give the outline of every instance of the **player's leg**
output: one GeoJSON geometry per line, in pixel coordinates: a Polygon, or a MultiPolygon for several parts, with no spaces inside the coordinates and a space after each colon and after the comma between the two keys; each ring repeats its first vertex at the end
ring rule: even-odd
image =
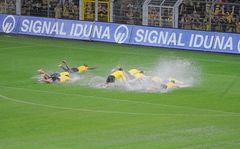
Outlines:
{"type": "Polygon", "coordinates": [[[64,65],[59,65],[57,66],[65,71],[70,72],[70,69],[67,67],[62,66],[64,65]]]}
{"type": "Polygon", "coordinates": [[[71,68],[71,71],[70,69],[71,73],[79,72],[79,69],[74,67],[75,68],[71,68]]]}
{"type": "Polygon", "coordinates": [[[107,77],[106,84],[110,83],[114,83],[115,81],[115,77],[111,75],[110,75],[107,77]]]}
{"type": "Polygon", "coordinates": [[[102,85],[103,88],[107,88],[107,87],[111,86],[111,83],[112,85],[115,81],[115,77],[111,75],[109,75],[106,80],[105,84],[102,85]]]}
{"type": "Polygon", "coordinates": [[[97,69],[97,67],[89,67],[88,70],[92,70],[97,69]]]}
{"type": "Polygon", "coordinates": [[[66,67],[69,71],[71,70],[69,66],[65,60],[62,61],[62,62],[66,67]]]}
{"type": "Polygon", "coordinates": [[[51,76],[42,69],[39,69],[38,72],[42,78],[50,78],[51,76]]]}

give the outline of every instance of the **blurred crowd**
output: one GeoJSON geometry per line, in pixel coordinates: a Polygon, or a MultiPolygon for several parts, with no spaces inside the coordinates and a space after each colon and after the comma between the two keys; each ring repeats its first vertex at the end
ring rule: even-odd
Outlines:
{"type": "Polygon", "coordinates": [[[22,3],[22,15],[40,16],[44,16],[58,18],[71,19],[75,19],[75,20],[79,19],[79,0],[37,0],[23,0],[22,3]]]}
{"type": "Polygon", "coordinates": [[[138,25],[142,24],[142,7],[144,0],[114,0],[113,11],[114,9],[114,19],[113,17],[114,22],[128,24],[134,24],[138,25]]]}
{"type": "Polygon", "coordinates": [[[213,0],[205,2],[204,1],[190,0],[184,0],[180,7],[179,12],[179,28],[187,29],[204,30],[210,31],[229,32],[240,32],[240,0],[213,0]]]}
{"type": "Polygon", "coordinates": [[[16,0],[10,0],[4,1],[6,0],[0,0],[0,13],[2,13],[15,14],[16,12],[16,0]]]}
{"type": "MultiPolygon", "coordinates": [[[[109,20],[109,9],[110,5],[109,4],[109,0],[98,0],[98,21],[108,22],[109,20]]],[[[84,4],[84,20],[95,20],[95,2],[90,0],[86,0],[84,4]]]]}
{"type": "MultiPolygon", "coordinates": [[[[178,27],[184,29],[205,30],[209,31],[232,32],[240,32],[240,0],[183,0],[179,7],[178,27]]],[[[94,0],[82,0],[84,3],[84,7],[83,12],[79,12],[79,0],[22,0],[21,9],[21,15],[38,16],[69,19],[79,20],[79,13],[83,13],[83,20],[95,20],[95,4],[94,0]]],[[[143,4],[145,0],[113,0],[113,22],[118,23],[129,24],[142,25],[143,9],[143,4]]],[[[173,13],[173,9],[166,8],[162,8],[160,13],[160,7],[148,7],[148,25],[151,26],[168,27],[172,27],[174,22],[173,13]]],[[[109,0],[99,0],[98,9],[98,21],[109,22],[109,11],[110,9],[109,0]]],[[[0,13],[16,14],[16,0],[0,0],[0,13]]]]}
{"type": "Polygon", "coordinates": [[[162,8],[162,12],[161,17],[160,19],[160,8],[158,7],[153,7],[151,8],[150,6],[148,16],[148,25],[152,26],[167,27],[172,27],[173,21],[173,13],[172,9],[166,8],[162,8]]]}

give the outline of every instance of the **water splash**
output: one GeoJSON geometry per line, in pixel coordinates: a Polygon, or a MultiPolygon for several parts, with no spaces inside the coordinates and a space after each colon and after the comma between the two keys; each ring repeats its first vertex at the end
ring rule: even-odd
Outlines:
{"type": "MultiPolygon", "coordinates": [[[[118,89],[132,91],[155,92],[159,92],[164,93],[169,91],[173,89],[165,89],[163,86],[172,79],[179,81],[178,85],[174,89],[178,88],[189,87],[193,86],[199,82],[199,76],[200,72],[199,67],[191,61],[184,59],[174,58],[162,58],[153,65],[153,67],[147,70],[143,70],[145,77],[141,79],[134,79],[125,71],[125,75],[126,79],[125,81],[121,80],[116,80],[115,83],[106,86],[105,81],[106,81],[106,77],[94,75],[94,72],[91,73],[71,74],[71,80],[67,82],[95,88],[118,89]]],[[[120,66],[118,66],[114,69],[116,69],[120,66]]],[[[137,68],[140,69],[142,68],[137,68]]]]}

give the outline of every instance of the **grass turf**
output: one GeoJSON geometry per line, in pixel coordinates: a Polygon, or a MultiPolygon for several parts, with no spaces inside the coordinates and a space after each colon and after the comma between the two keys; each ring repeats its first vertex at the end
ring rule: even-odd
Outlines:
{"type": "Polygon", "coordinates": [[[13,36],[0,35],[0,105],[0,148],[7,149],[21,148],[26,149],[77,149],[81,148],[88,149],[119,149],[186,148],[207,148],[211,149],[230,148],[240,148],[240,83],[239,79],[240,73],[240,56],[178,50],[113,44],[33,37],[13,36]],[[136,67],[147,69],[163,57],[187,59],[193,61],[201,70],[200,82],[196,87],[175,90],[166,94],[132,92],[120,90],[114,90],[96,89],[76,84],[64,84],[50,85],[38,83],[34,78],[37,69],[42,68],[53,71],[58,71],[57,65],[64,59],[68,60],[73,66],[85,63],[99,68],[89,73],[89,75],[96,75],[107,76],[110,70],[117,65],[121,64],[127,68],[136,67]]]}

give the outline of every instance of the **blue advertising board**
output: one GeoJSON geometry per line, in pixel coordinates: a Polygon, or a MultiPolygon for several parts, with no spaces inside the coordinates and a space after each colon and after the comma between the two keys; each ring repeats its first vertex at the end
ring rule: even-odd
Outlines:
{"type": "Polygon", "coordinates": [[[129,25],[122,25],[110,23],[106,23],[96,22],[95,21],[91,36],[91,40],[98,41],[109,42],[118,43],[122,43],[129,44],[130,42],[130,37],[133,26],[129,25]]]}
{"type": "Polygon", "coordinates": [[[135,26],[132,33],[131,44],[140,45],[150,46],[163,47],[183,49],[203,51],[216,52],[230,53],[234,53],[239,54],[240,52],[239,46],[240,42],[240,34],[222,33],[211,32],[199,31],[188,30],[172,29],[168,29],[152,27],[147,27],[135,26]]]}
{"type": "Polygon", "coordinates": [[[32,35],[43,36],[53,37],[55,34],[55,30],[51,29],[53,28],[54,21],[53,21],[49,19],[39,18],[26,16],[24,17],[20,17],[18,25],[19,25],[17,30],[18,32],[18,34],[32,35]]]}
{"type": "Polygon", "coordinates": [[[0,14],[0,32],[30,35],[72,39],[87,40],[127,44],[138,45],[161,47],[173,48],[191,50],[201,51],[218,52],[225,53],[240,54],[240,34],[230,33],[209,32],[205,31],[186,30],[176,29],[170,29],[155,27],[140,26],[109,23],[95,22],[86,21],[66,20],[49,18],[45,18],[24,16],[20,16],[8,15],[0,14]]]}
{"type": "Polygon", "coordinates": [[[18,27],[19,18],[20,18],[19,16],[9,15],[0,14],[0,32],[9,33],[18,33],[17,30],[19,26],[18,27]]]}
{"type": "Polygon", "coordinates": [[[178,39],[180,39],[180,33],[173,29],[158,28],[154,27],[135,26],[132,32],[132,34],[131,43],[137,45],[153,46],[162,47],[172,47],[178,45],[180,46],[181,45],[179,41],[180,40],[176,41],[178,39]]]}
{"type": "MultiPolygon", "coordinates": [[[[93,26],[93,22],[84,21],[80,21],[62,20],[58,20],[57,22],[59,26],[59,31],[58,33],[54,35],[54,37],[61,38],[79,39],[82,40],[91,40],[91,34],[93,26]]],[[[56,30],[58,30],[57,28],[56,30]]]]}
{"type": "Polygon", "coordinates": [[[22,17],[19,20],[18,34],[24,34],[31,35],[44,36],[60,38],[80,39],[83,40],[90,40],[90,35],[92,27],[93,22],[81,21],[64,20],[47,18],[29,17],[22,17]]]}

